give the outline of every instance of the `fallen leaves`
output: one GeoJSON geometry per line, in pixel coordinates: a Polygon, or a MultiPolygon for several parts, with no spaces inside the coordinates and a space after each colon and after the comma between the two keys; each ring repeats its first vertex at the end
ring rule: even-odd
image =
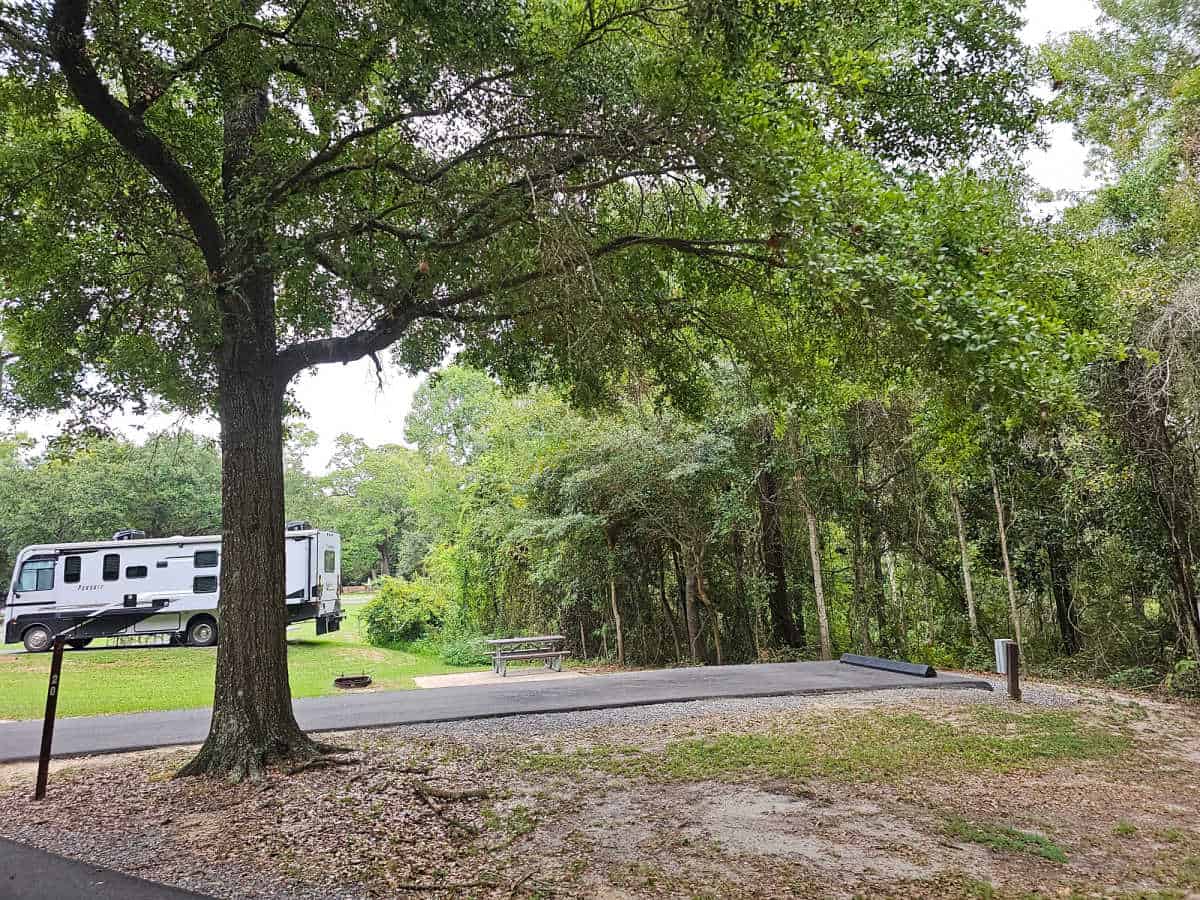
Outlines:
{"type": "MultiPolygon", "coordinates": [[[[0,809],[6,836],[219,897],[357,900],[411,895],[489,899],[558,895],[651,897],[828,895],[969,896],[986,879],[999,891],[1034,884],[1047,893],[1103,885],[1186,885],[1179,859],[1200,859],[1200,802],[1193,798],[1189,761],[1200,749],[1184,710],[1153,710],[1144,721],[1123,713],[1118,724],[1136,726],[1137,752],[1119,766],[1102,761],[1003,775],[955,772],[882,784],[785,779],[745,773],[731,785],[700,781],[661,783],[624,772],[529,772],[513,763],[531,746],[553,754],[617,744],[660,749],[670,741],[815,725],[828,719],[828,709],[888,715],[907,707],[947,723],[970,728],[972,697],[903,699],[868,705],[861,696],[791,709],[717,714],[571,730],[536,724],[527,732],[429,726],[352,734],[337,751],[290,770],[275,769],[259,784],[232,785],[203,779],[163,780],[161,773],[177,763],[159,752],[88,763],[52,777],[48,805],[28,803],[28,773],[0,787],[0,809]],[[1055,865],[946,840],[945,820],[950,813],[1053,835],[1075,848],[1068,864],[1055,865]],[[1117,839],[1112,825],[1122,817],[1138,823],[1137,834],[1117,839]]],[[[1097,704],[1092,716],[1109,714],[1109,707],[1097,704]]]]}

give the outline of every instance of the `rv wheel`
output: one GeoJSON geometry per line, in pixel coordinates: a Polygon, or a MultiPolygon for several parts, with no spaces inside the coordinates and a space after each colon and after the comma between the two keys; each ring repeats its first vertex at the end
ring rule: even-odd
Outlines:
{"type": "Polygon", "coordinates": [[[65,643],[73,649],[78,650],[84,649],[92,642],[92,638],[85,638],[83,639],[69,640],[65,643]]]}
{"type": "Polygon", "coordinates": [[[26,630],[23,636],[23,642],[27,651],[32,653],[37,652],[43,652],[49,649],[52,642],[52,638],[49,630],[44,626],[36,625],[26,630]]]}
{"type": "Polygon", "coordinates": [[[207,617],[197,617],[189,623],[187,634],[187,643],[193,646],[211,646],[217,644],[217,627],[215,622],[207,617]]]}

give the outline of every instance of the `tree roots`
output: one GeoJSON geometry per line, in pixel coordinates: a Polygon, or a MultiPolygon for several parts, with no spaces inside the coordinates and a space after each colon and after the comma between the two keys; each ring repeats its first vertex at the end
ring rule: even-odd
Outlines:
{"type": "Polygon", "coordinates": [[[426,782],[417,782],[414,787],[418,797],[449,827],[470,835],[479,835],[482,831],[473,824],[461,821],[450,814],[435,801],[435,797],[449,801],[489,797],[488,791],[479,788],[453,789],[437,787],[426,782]]]}
{"type": "Polygon", "coordinates": [[[235,783],[246,781],[261,781],[266,777],[269,766],[273,764],[288,764],[299,772],[319,760],[325,760],[329,752],[344,752],[340,748],[314,741],[296,728],[293,733],[285,737],[274,737],[256,741],[239,732],[227,733],[212,731],[196,756],[176,774],[176,778],[202,776],[222,778],[235,783]]]}

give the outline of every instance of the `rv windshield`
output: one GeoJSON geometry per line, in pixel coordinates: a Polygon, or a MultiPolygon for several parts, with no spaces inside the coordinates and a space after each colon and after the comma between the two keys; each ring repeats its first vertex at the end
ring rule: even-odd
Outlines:
{"type": "Polygon", "coordinates": [[[25,562],[22,566],[16,589],[18,591],[27,591],[50,590],[54,585],[55,560],[34,560],[25,562]]]}

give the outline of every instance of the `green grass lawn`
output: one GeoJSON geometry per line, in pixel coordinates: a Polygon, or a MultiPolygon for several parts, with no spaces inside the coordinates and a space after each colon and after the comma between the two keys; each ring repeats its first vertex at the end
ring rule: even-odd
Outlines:
{"type": "MultiPolygon", "coordinates": [[[[58,715],[72,716],[199,707],[211,705],[216,650],[211,648],[152,648],[68,650],[64,656],[58,715]]],[[[307,697],[335,693],[332,680],[339,675],[366,673],[374,678],[373,688],[384,690],[413,688],[415,676],[470,670],[443,663],[440,658],[367,645],[358,632],[358,613],[362,606],[350,606],[340,632],[318,637],[313,622],[301,623],[287,632],[290,679],[293,697],[307,697]]],[[[43,716],[51,654],[0,655],[0,719],[27,719],[43,716]]]]}

